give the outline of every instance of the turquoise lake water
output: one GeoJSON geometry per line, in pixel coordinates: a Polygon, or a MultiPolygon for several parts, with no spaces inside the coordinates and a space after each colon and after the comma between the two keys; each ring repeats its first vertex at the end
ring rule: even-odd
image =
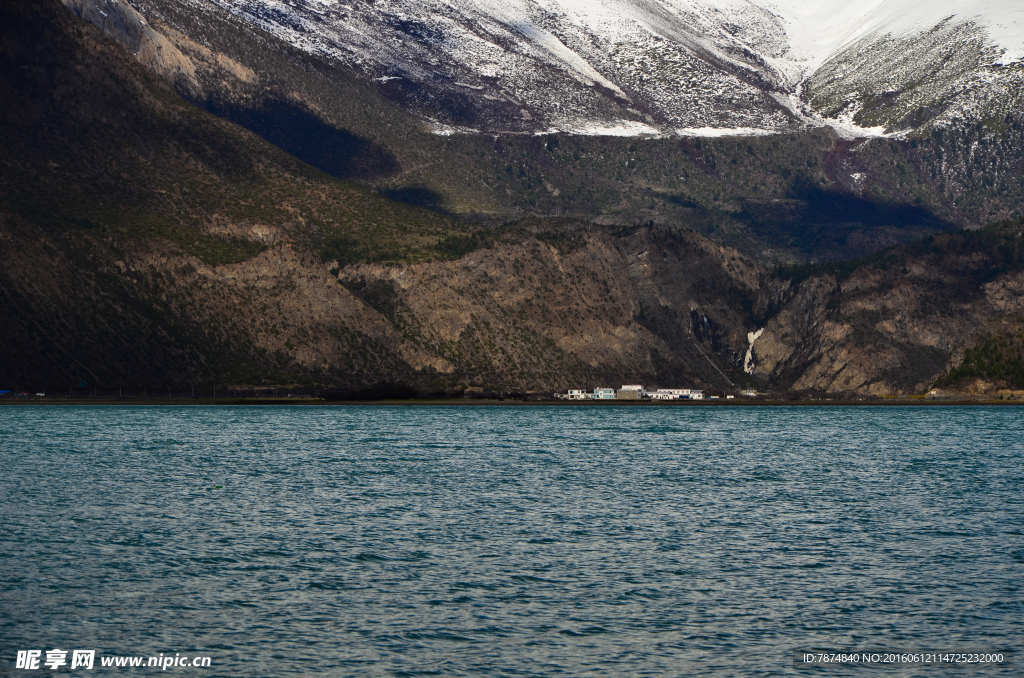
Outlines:
{"type": "Polygon", "coordinates": [[[879,671],[848,667],[796,668],[794,651],[935,650],[978,652],[1017,650],[1016,667],[901,667],[896,675],[1024,675],[1024,410],[1014,408],[456,407],[2,407],[0,416],[0,675],[58,674],[14,669],[17,650],[94,649],[101,655],[201,654],[213,658],[210,668],[100,668],[76,674],[235,676],[676,676],[873,675],[879,671]]]}

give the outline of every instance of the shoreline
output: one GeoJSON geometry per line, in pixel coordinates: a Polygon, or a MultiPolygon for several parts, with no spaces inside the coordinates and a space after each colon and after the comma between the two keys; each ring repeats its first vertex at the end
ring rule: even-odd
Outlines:
{"type": "Polygon", "coordinates": [[[474,399],[420,399],[364,401],[334,401],[318,398],[117,398],[108,399],[56,398],[7,398],[0,400],[0,407],[7,406],[346,406],[462,406],[607,407],[793,407],[896,407],[919,406],[925,407],[960,406],[1024,406],[1024,400],[1005,400],[980,397],[960,398],[889,398],[874,400],[826,399],[810,400],[745,399],[650,401],[645,400],[599,401],[474,399]]]}

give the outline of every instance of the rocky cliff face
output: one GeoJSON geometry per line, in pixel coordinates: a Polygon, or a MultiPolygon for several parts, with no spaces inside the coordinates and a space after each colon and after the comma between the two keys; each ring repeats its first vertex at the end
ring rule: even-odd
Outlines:
{"type": "Polygon", "coordinates": [[[829,393],[903,394],[924,392],[964,358],[962,349],[1007,327],[1021,325],[1021,259],[1024,248],[1019,221],[978,233],[938,236],[908,247],[888,251],[852,268],[816,272],[796,287],[793,297],[766,324],[755,344],[753,374],[763,381],[796,390],[829,393]]]}
{"type": "Polygon", "coordinates": [[[33,242],[42,234],[27,224],[5,219],[1,235],[6,245],[2,256],[6,342],[20,348],[5,355],[4,377],[41,385],[86,380],[106,384],[304,382],[359,388],[384,379],[432,392],[473,387],[530,392],[633,380],[665,386],[682,383],[722,389],[753,383],[738,369],[753,306],[757,306],[764,272],[743,256],[690,232],[656,232],[646,228],[623,236],[571,226],[557,236],[516,232],[458,259],[399,264],[326,264],[310,249],[282,242],[238,263],[210,264],[165,241],[128,241],[86,233],[60,237],[42,247],[33,242]],[[138,352],[181,352],[151,361],[138,352]],[[87,253],[88,263],[74,260],[74,252],[87,253]]]}
{"type": "Polygon", "coordinates": [[[140,63],[186,93],[195,96],[200,94],[194,64],[171,41],[160,32],[150,27],[144,17],[125,0],[63,0],[65,5],[77,16],[97,26],[108,36],[130,53],[140,63]]]}
{"type": "Polygon", "coordinates": [[[413,266],[355,265],[339,271],[339,282],[387,319],[426,354],[436,356],[431,367],[447,374],[462,373],[463,379],[518,390],[565,388],[578,383],[634,381],[669,383],[694,382],[707,387],[726,388],[743,377],[735,362],[750,318],[742,302],[758,298],[762,270],[734,250],[715,245],[693,233],[640,229],[627,236],[575,227],[553,234],[535,234],[499,243],[451,262],[432,262],[413,266]]]}

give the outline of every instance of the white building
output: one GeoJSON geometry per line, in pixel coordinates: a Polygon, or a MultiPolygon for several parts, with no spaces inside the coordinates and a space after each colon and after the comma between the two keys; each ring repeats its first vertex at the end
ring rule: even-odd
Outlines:
{"type": "Polygon", "coordinates": [[[603,387],[598,387],[591,393],[581,389],[570,389],[566,395],[556,394],[557,397],[569,400],[608,400],[613,399],[638,400],[642,399],[663,400],[678,400],[682,399],[701,400],[705,398],[703,390],[693,389],[658,389],[654,391],[647,391],[639,384],[623,385],[619,390],[603,387]]]}
{"type": "Polygon", "coordinates": [[[695,389],[658,389],[657,391],[647,392],[644,394],[653,399],[675,400],[675,399],[704,400],[704,391],[695,389]]]}

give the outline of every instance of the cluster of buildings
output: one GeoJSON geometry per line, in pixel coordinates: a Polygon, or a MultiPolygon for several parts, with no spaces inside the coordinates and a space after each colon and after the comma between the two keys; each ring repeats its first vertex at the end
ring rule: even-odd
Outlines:
{"type": "Polygon", "coordinates": [[[691,389],[667,389],[645,390],[642,385],[623,385],[620,389],[606,388],[595,388],[593,392],[588,392],[582,389],[571,389],[566,393],[555,394],[556,398],[568,400],[703,400],[705,396],[703,390],[691,389]]]}

